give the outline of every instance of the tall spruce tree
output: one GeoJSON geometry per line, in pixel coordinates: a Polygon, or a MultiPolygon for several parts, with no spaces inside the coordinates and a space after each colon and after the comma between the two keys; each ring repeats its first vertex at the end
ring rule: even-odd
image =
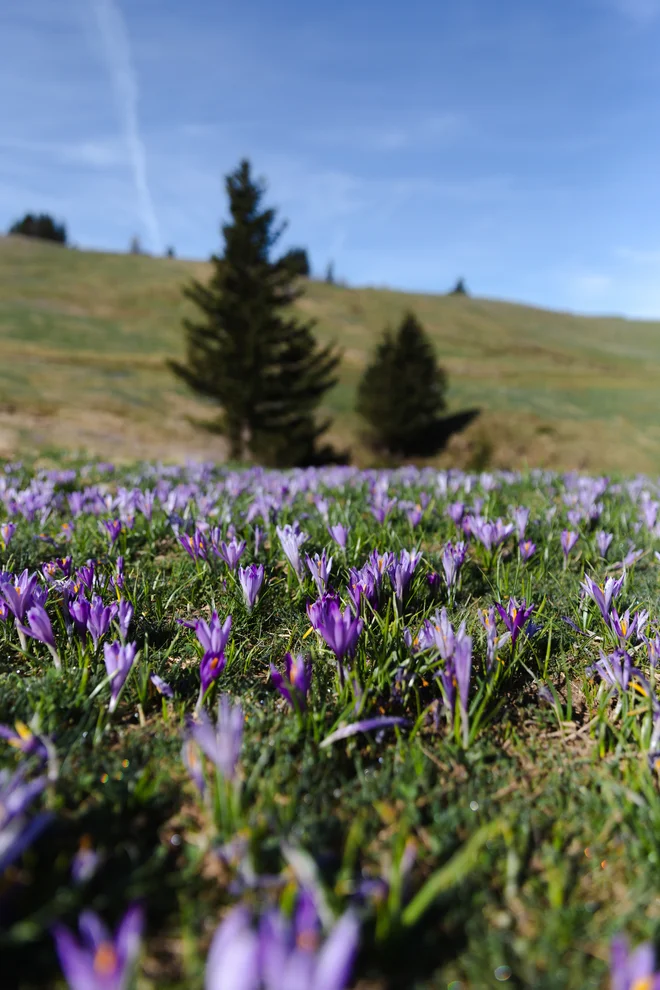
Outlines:
{"type": "Polygon", "coordinates": [[[210,258],[215,269],[207,287],[195,280],[182,291],[201,311],[204,318],[200,322],[184,319],[186,335],[186,363],[170,362],[174,372],[194,390],[216,401],[222,409],[218,424],[229,440],[231,458],[243,459],[248,453],[265,463],[279,466],[312,464],[318,456],[317,441],[330,422],[316,422],[316,409],[325,392],[336,384],[335,372],[340,358],[332,345],[320,348],[312,332],[315,321],[303,323],[291,316],[290,307],[303,292],[292,288],[298,274],[292,270],[290,255],[273,262],[268,255],[285,228],[274,231],[275,210],[260,208],[264,189],[251,178],[249,161],[243,158],[237,170],[225,177],[231,221],[223,225],[224,255],[210,258]]]}
{"type": "Polygon", "coordinates": [[[356,411],[367,422],[369,443],[375,448],[399,456],[430,452],[437,434],[440,414],[445,407],[446,374],[438,364],[432,343],[413,312],[409,311],[404,315],[396,334],[387,327],[377,348],[373,361],[366,369],[359,384],[356,411]]]}

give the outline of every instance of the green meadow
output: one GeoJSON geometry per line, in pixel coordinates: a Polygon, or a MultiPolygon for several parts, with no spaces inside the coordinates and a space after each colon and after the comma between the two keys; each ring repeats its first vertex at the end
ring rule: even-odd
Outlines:
{"type": "MultiPolygon", "coordinates": [[[[529,465],[602,471],[655,471],[660,465],[660,324],[612,317],[584,317],[480,298],[421,295],[371,288],[349,288],[307,279],[297,308],[303,316],[316,318],[319,339],[335,339],[343,350],[340,382],[328,398],[326,411],[333,415],[332,441],[351,450],[355,464],[369,463],[353,408],[356,384],[383,327],[396,324],[406,308],[412,307],[436,342],[438,357],[449,374],[449,413],[476,408],[481,411],[464,433],[455,435],[437,461],[439,465],[514,467],[529,465]]],[[[194,306],[182,298],[181,287],[193,277],[205,281],[210,275],[210,263],[80,251],[16,236],[0,238],[0,340],[4,359],[0,366],[0,453],[11,457],[30,451],[68,450],[90,455],[180,459],[188,454],[222,457],[223,441],[194,425],[213,417],[213,406],[196,399],[168,371],[166,359],[183,355],[182,317],[195,315],[194,306]]]]}

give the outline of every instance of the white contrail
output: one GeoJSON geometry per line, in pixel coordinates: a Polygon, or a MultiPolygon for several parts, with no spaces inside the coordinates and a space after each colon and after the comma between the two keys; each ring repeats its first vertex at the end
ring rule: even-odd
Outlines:
{"type": "Polygon", "coordinates": [[[137,193],[142,223],[148,232],[152,248],[158,254],[162,253],[162,243],[159,223],[156,214],[147,178],[145,147],[140,133],[137,110],[138,98],[138,84],[132,61],[129,36],[118,0],[92,0],[109,67],[120,116],[122,120],[129,158],[137,193]]]}

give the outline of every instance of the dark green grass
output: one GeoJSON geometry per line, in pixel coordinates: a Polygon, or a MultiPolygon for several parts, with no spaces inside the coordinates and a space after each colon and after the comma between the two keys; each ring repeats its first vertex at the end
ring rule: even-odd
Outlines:
{"type": "MultiPolygon", "coordinates": [[[[381,988],[492,987],[505,975],[509,986],[551,989],[605,987],[611,934],[624,929],[634,941],[660,936],[660,797],[646,758],[650,714],[633,697],[617,721],[585,670],[598,653],[560,620],[566,614],[582,626],[578,595],[585,566],[605,576],[592,548],[593,533],[586,529],[566,571],[562,570],[560,485],[544,494],[530,478],[485,496],[490,518],[506,514],[508,504],[532,505],[530,533],[540,547],[535,560],[521,567],[511,539],[492,561],[478,548],[470,555],[450,618],[465,621],[474,639],[475,672],[481,676],[485,649],[477,609],[522,594],[536,603],[542,631],[518,651],[523,661],[507,671],[474,742],[465,750],[432,711],[441,693],[420,659],[412,688],[393,695],[396,671],[408,656],[401,634],[446,602],[446,592],[433,599],[424,574],[438,568],[441,545],[457,534],[440,497],[416,530],[399,514],[381,528],[370,515],[363,492],[337,493],[332,516],[352,524],[346,559],[335,549],[334,586],[344,591],[350,565],[361,566],[370,551],[420,547],[425,555],[403,615],[395,618],[391,601],[369,625],[354,665],[363,672],[364,714],[404,714],[411,722],[400,731],[357,736],[324,749],[317,745],[340,720],[355,720],[355,697],[339,695],[331,654],[309,630],[304,604],[314,596],[310,582],[302,592],[286,566],[272,525],[257,556],[248,526],[245,560],[265,563],[268,583],[252,615],[222,565],[194,564],[177,544],[160,511],[150,528],[140,516],[109,556],[95,518],[78,519],[72,543],[61,546],[79,566],[92,556],[112,570],[118,551],[126,558],[126,592],[136,604],[133,630],[142,654],[113,719],[105,720],[108,688],[89,699],[103,677],[102,662],[93,660],[87,690],[81,692],[74,645],[64,647],[65,669],[57,674],[44,648],[32,643],[23,657],[10,624],[0,629],[0,723],[40,716],[42,731],[54,738],[60,764],[59,779],[44,799],[55,821],[5,879],[0,920],[0,953],[7,990],[61,986],[49,928],[57,919],[73,926],[82,907],[92,907],[114,924],[134,897],[145,900],[148,926],[141,987],[201,988],[206,947],[224,909],[235,900],[228,887],[237,872],[220,864],[212,846],[220,837],[188,778],[180,757],[184,713],[192,711],[200,685],[194,634],[174,622],[213,607],[234,618],[228,664],[217,686],[242,702],[246,716],[241,765],[245,787],[243,831],[263,875],[286,869],[282,845],[301,848],[315,861],[332,906],[340,911],[361,878],[391,877],[407,837],[417,853],[398,906],[394,901],[366,904],[357,976],[381,988]],[[302,729],[273,689],[268,673],[287,651],[311,650],[314,667],[309,723],[302,729]],[[103,859],[90,883],[76,888],[69,882],[71,858],[86,834],[103,859]],[[148,668],[166,678],[177,695],[164,714],[160,697],[151,691],[138,718],[138,678],[148,668]],[[441,891],[416,918],[405,913],[427,882],[446,867],[441,891]],[[539,701],[537,683],[554,686],[560,707],[539,701]],[[540,521],[551,504],[560,508],[552,522],[540,521]]],[[[41,528],[22,521],[1,565],[16,572],[55,557],[55,549],[36,538],[41,528]]],[[[657,613],[657,565],[650,553],[629,572],[620,604],[657,613]]],[[[599,526],[616,532],[608,559],[622,559],[634,516],[627,501],[607,494],[599,526]]],[[[320,550],[330,542],[320,519],[305,496],[281,512],[279,524],[298,518],[311,537],[305,551],[320,550]]],[[[260,909],[276,895],[247,889],[243,897],[260,909]]],[[[44,525],[46,535],[57,535],[62,517],[56,512],[44,525]]],[[[16,766],[14,752],[2,744],[0,766],[16,766]]],[[[248,498],[242,494],[231,509],[237,525],[248,498]]],[[[658,542],[640,532],[635,545],[653,548],[658,542]]],[[[393,489],[413,501],[416,493],[394,483],[393,489]]],[[[591,608],[586,627],[602,632],[591,608]]]]}

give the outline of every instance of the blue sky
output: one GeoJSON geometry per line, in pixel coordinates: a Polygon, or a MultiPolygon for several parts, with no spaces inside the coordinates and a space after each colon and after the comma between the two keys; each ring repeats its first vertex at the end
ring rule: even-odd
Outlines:
{"type": "Polygon", "coordinates": [[[5,0],[0,15],[0,229],[28,211],[45,211],[66,222],[71,242],[83,248],[123,251],[136,233],[145,249],[159,254],[171,243],[180,257],[205,258],[221,250],[220,225],[227,209],[224,178],[245,155],[267,184],[265,203],[290,223],[278,247],[305,246],[317,275],[333,260],[336,275],[350,283],[428,292],[445,292],[462,274],[472,294],[582,312],[660,318],[660,0],[443,0],[387,0],[317,4],[295,0],[226,2],[206,0],[5,0]]]}

